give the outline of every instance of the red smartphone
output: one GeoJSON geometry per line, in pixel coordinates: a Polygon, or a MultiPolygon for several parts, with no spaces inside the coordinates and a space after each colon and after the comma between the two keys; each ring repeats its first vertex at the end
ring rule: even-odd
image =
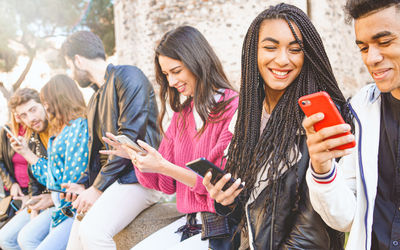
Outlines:
{"type": "MultiPolygon", "coordinates": [[[[320,112],[324,114],[324,119],[314,124],[315,131],[318,131],[323,128],[341,124],[346,124],[334,103],[327,92],[322,91],[304,96],[299,98],[298,102],[301,108],[307,117],[320,112]]],[[[333,148],[333,150],[342,150],[352,148],[357,144],[353,140],[352,142],[333,148]]],[[[336,135],[328,138],[335,138],[352,134],[349,132],[336,135]]]]}

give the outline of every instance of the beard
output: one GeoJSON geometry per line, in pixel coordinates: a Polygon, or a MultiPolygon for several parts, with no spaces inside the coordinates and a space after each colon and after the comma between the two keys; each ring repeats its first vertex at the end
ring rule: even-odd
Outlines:
{"type": "Polygon", "coordinates": [[[44,119],[40,122],[42,123],[42,127],[37,130],[33,128],[33,124],[37,123],[37,121],[33,121],[28,127],[32,129],[34,132],[39,133],[43,132],[47,129],[48,125],[48,120],[46,119],[44,119]]]}
{"type": "Polygon", "coordinates": [[[89,73],[88,71],[79,69],[75,66],[74,75],[74,79],[78,84],[81,88],[85,88],[91,85],[92,83],[90,79],[89,78],[89,73]]]}

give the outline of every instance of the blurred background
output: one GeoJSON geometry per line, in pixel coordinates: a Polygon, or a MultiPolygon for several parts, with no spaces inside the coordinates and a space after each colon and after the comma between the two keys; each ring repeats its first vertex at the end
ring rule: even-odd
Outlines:
{"type": "MultiPolygon", "coordinates": [[[[69,73],[58,51],[65,38],[73,32],[80,30],[90,30],[100,36],[105,46],[109,62],[116,64],[131,64],[140,67],[155,86],[154,75],[154,48],[157,42],[165,32],[180,25],[192,25],[201,31],[214,48],[222,62],[230,80],[238,87],[240,79],[240,62],[242,42],[248,27],[257,14],[269,6],[283,1],[272,0],[0,0],[0,125],[8,121],[7,100],[14,91],[20,87],[30,87],[39,90],[52,75],[60,73],[69,73]]],[[[363,64],[354,40],[353,23],[345,23],[346,17],[343,11],[344,0],[289,0],[284,2],[296,5],[308,14],[322,37],[335,74],[342,90],[348,98],[359,88],[372,80],[363,64]]],[[[93,90],[83,89],[86,100],[90,98],[93,90]]]]}

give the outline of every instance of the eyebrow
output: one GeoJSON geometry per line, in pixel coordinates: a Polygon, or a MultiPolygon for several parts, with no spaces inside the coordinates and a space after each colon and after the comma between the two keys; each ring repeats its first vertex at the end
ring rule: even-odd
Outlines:
{"type": "MultiPolygon", "coordinates": [[[[389,36],[393,34],[389,31],[383,31],[378,33],[373,36],[372,35],[372,40],[376,40],[382,37],[389,36]]],[[[356,44],[362,44],[365,43],[359,40],[356,40],[356,44]]]]}
{"type": "MultiPolygon", "coordinates": [[[[279,41],[275,39],[270,37],[268,37],[264,38],[261,42],[270,41],[277,44],[281,44],[280,43],[279,41]]],[[[291,41],[289,44],[289,45],[298,44],[297,40],[293,40],[295,41],[291,41]]]]}

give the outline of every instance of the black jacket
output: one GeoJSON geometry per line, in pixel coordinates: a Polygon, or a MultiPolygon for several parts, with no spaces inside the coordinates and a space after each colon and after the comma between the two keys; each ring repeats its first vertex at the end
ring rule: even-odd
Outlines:
{"type": "MultiPolygon", "coordinates": [[[[309,157],[305,139],[303,139],[300,148],[303,157],[297,163],[297,172],[295,166],[290,167],[280,178],[277,191],[272,201],[272,212],[268,213],[265,212],[265,200],[271,190],[268,185],[247,208],[254,241],[253,248],[258,250],[293,249],[343,249],[344,239],[344,234],[333,230],[326,225],[318,214],[313,209],[309,198],[308,189],[305,178],[305,174],[309,164],[309,157]],[[298,202],[298,209],[293,212],[296,202],[296,177],[299,181],[299,186],[300,198],[298,202]]],[[[233,211],[215,202],[217,213],[233,216],[236,221],[240,221],[241,216],[246,216],[239,203],[233,211]]]]}
{"type": "Polygon", "coordinates": [[[107,131],[117,135],[125,135],[134,141],[141,139],[156,148],[158,148],[161,139],[157,125],[158,110],[153,87],[141,70],[136,67],[125,65],[115,66],[111,64],[107,68],[105,78],[106,83],[94,93],[88,105],[89,151],[89,160],[88,171],[80,179],[78,183],[85,184],[87,187],[92,185],[103,192],[109,186],[117,180],[123,184],[134,183],[138,183],[131,160],[115,156],[110,156],[105,160],[101,160],[98,150],[102,148],[108,148],[97,134],[104,136],[107,131]]]}
{"type": "MultiPolygon", "coordinates": [[[[33,153],[37,155],[40,158],[44,157],[47,158],[47,150],[43,144],[38,133],[32,133],[32,134],[29,141],[29,147],[33,153]]],[[[28,174],[30,179],[29,186],[29,193],[34,196],[42,194],[43,191],[45,191],[46,187],[39,183],[34,177],[31,170],[31,165],[28,165],[28,174]]]]}
{"type": "MultiPolygon", "coordinates": [[[[0,132],[0,175],[5,186],[9,189],[11,188],[12,184],[16,182],[16,181],[12,159],[15,153],[11,146],[10,142],[7,136],[7,133],[3,128],[0,132]]],[[[28,168],[28,174],[30,179],[29,184],[28,192],[33,195],[37,195],[41,194],[45,187],[38,182],[33,176],[29,166],[28,168]]],[[[39,136],[34,134],[33,133],[32,138],[38,138],[40,145],[37,147],[35,143],[34,144],[35,139],[31,139],[29,143],[29,147],[35,154],[38,149],[40,154],[45,156],[47,154],[46,150],[40,140],[39,136]]]]}

